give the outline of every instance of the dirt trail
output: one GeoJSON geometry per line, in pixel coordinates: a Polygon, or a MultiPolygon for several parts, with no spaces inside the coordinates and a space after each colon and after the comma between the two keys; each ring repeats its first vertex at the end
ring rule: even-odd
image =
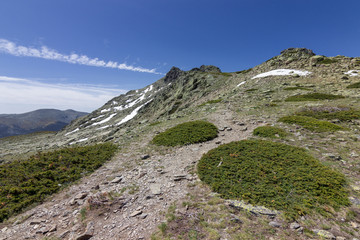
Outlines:
{"type": "Polygon", "coordinates": [[[235,119],[230,111],[219,112],[208,115],[208,120],[214,123],[221,130],[218,137],[211,141],[200,144],[195,144],[177,148],[168,154],[152,154],[148,159],[142,160],[141,148],[145,147],[151,139],[152,135],[144,136],[141,141],[131,145],[129,153],[121,153],[112,161],[108,163],[89,176],[84,178],[74,185],[55,195],[48,201],[18,216],[15,224],[4,226],[0,232],[0,240],[23,239],[53,239],[93,239],[150,239],[151,234],[157,230],[157,226],[164,220],[164,214],[172,203],[185,198],[189,190],[188,185],[199,181],[196,175],[191,173],[197,162],[203,154],[221,144],[243,139],[250,136],[254,128],[262,124],[256,121],[235,119]]]}

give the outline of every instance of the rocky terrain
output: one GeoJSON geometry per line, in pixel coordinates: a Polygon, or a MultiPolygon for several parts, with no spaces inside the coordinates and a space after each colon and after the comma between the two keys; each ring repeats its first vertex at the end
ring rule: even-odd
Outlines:
{"type": "Polygon", "coordinates": [[[359,160],[360,120],[352,120],[344,122],[335,121],[348,130],[315,133],[297,125],[278,122],[279,118],[296,112],[304,107],[349,107],[360,110],[359,88],[346,88],[350,85],[360,81],[360,59],[341,56],[331,57],[320,56],[307,49],[287,49],[266,62],[251,69],[230,73],[223,73],[219,68],[212,66],[202,66],[186,72],[174,67],[160,80],[142,89],[131,91],[108,101],[105,105],[88,115],[75,120],[62,131],[55,134],[42,134],[20,138],[0,139],[0,157],[6,161],[25,156],[35,151],[46,151],[72,145],[83,145],[100,142],[111,141],[119,146],[119,151],[114,158],[92,174],[51,197],[45,202],[26,211],[0,224],[0,239],[207,239],[359,239],[360,213],[359,160]],[[288,221],[279,212],[238,202],[233,202],[222,199],[199,180],[196,171],[196,164],[204,153],[222,144],[255,137],[251,132],[257,127],[266,125],[282,127],[290,136],[273,140],[308,149],[309,153],[323,163],[343,173],[347,178],[351,205],[337,211],[328,208],[329,216],[307,215],[295,220],[288,221]],[[219,130],[218,137],[208,142],[177,147],[162,147],[149,143],[156,134],[176,125],[191,120],[206,120],[216,125],[219,130]],[[337,100],[303,101],[295,102],[285,101],[288,97],[311,92],[339,95],[345,97],[337,100]]]}
{"type": "Polygon", "coordinates": [[[40,109],[38,110],[21,114],[0,114],[0,138],[10,136],[20,135],[27,134],[40,131],[59,131],[75,119],[82,116],[86,115],[88,113],[73,111],[75,110],[67,110],[63,111],[52,109],[40,109]]]}

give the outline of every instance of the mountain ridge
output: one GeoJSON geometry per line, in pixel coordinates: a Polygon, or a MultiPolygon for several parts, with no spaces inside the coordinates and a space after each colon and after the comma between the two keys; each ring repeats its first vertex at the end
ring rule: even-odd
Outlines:
{"type": "MultiPolygon", "coordinates": [[[[16,153],[26,153],[30,148],[45,151],[65,147],[110,141],[119,146],[119,151],[113,159],[93,173],[55,195],[50,200],[11,219],[6,223],[0,224],[1,240],[53,237],[63,239],[265,239],[352,239],[360,237],[359,228],[360,219],[359,164],[360,119],[345,120],[331,119],[328,124],[339,124],[342,130],[331,132],[314,132],[301,125],[280,121],[282,117],[289,116],[295,118],[297,113],[310,109],[316,111],[324,110],[360,109],[360,93],[357,88],[348,88],[360,81],[360,59],[342,56],[330,57],[316,55],[310,50],[302,48],[291,48],[259,65],[243,71],[224,73],[214,67],[208,72],[200,67],[187,71],[173,67],[163,78],[143,88],[115,97],[88,115],[74,121],[61,131],[51,136],[37,136],[37,142],[28,139],[0,141],[1,159],[16,153]],[[346,186],[351,205],[337,209],[327,206],[323,206],[324,215],[305,214],[295,220],[284,219],[280,213],[238,201],[229,203],[198,179],[196,167],[199,160],[203,155],[220,145],[248,139],[267,139],[252,134],[259,126],[276,127],[287,133],[284,137],[274,135],[272,141],[301,148],[323,164],[344,174],[349,182],[346,186]],[[207,142],[175,147],[156,146],[150,143],[157,134],[179,124],[195,120],[205,120],[214,124],[218,129],[218,137],[207,142]],[[287,101],[295,96],[304,96],[305,101],[287,101]],[[334,99],[315,99],[320,96],[341,96],[334,99]]],[[[237,153],[231,153],[229,157],[236,157],[237,153]]],[[[277,174],[267,172],[265,168],[263,174],[277,174]]]]}

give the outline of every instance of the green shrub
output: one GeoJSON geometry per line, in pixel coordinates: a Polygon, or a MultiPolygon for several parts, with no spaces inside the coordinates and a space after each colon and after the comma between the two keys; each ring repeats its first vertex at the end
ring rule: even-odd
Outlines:
{"type": "Polygon", "coordinates": [[[104,143],[91,146],[67,148],[51,152],[37,154],[24,161],[16,161],[0,165],[0,222],[8,218],[12,215],[19,212],[33,203],[40,202],[44,200],[47,196],[56,192],[61,188],[92,172],[113,156],[117,147],[110,143],[104,143]]]}
{"type": "Polygon", "coordinates": [[[344,96],[338,95],[329,94],[319,93],[309,93],[311,94],[306,94],[291,96],[284,100],[289,102],[298,101],[309,101],[328,100],[332,100],[345,98],[344,96]]]}
{"type": "Polygon", "coordinates": [[[257,128],[253,130],[253,135],[263,137],[274,138],[278,138],[278,137],[282,138],[287,136],[288,134],[282,129],[277,127],[267,126],[260,126],[262,127],[257,127],[257,128]]]}
{"type": "Polygon", "coordinates": [[[210,100],[206,102],[199,105],[199,107],[205,106],[205,105],[209,104],[213,104],[218,103],[222,101],[222,99],[213,99],[215,100],[210,100]]]}
{"type": "Polygon", "coordinates": [[[269,208],[283,211],[286,216],[290,218],[295,218],[300,215],[310,214],[314,211],[326,214],[323,207],[330,206],[336,209],[343,205],[349,205],[348,194],[344,187],[346,183],[345,177],[341,174],[324,165],[307,153],[304,149],[270,141],[256,140],[245,140],[222,145],[214,149],[203,155],[198,164],[197,168],[200,179],[211,186],[212,190],[220,194],[223,198],[230,199],[241,199],[255,205],[262,205],[269,208]]]}
{"type": "Polygon", "coordinates": [[[351,84],[346,87],[348,88],[360,88],[360,82],[356,82],[358,83],[351,84]]]}
{"type": "Polygon", "coordinates": [[[295,87],[287,87],[283,89],[289,91],[296,90],[311,90],[311,89],[299,86],[295,87]]]}
{"type": "Polygon", "coordinates": [[[295,115],[312,117],[318,119],[326,119],[330,120],[337,119],[341,121],[348,121],[354,119],[360,119],[360,111],[352,109],[348,107],[334,107],[322,106],[318,106],[316,107],[307,107],[300,111],[296,113],[297,114],[295,115]]]}
{"type": "Polygon", "coordinates": [[[330,64],[338,62],[339,61],[335,59],[325,58],[322,60],[317,62],[317,63],[322,64],[330,64]]]}
{"type": "Polygon", "coordinates": [[[190,122],[182,123],[159,134],[153,138],[152,143],[158,145],[171,146],[192,144],[195,143],[204,142],[212,139],[217,136],[217,129],[215,125],[211,123],[204,121],[192,121],[190,122]]]}
{"type": "Polygon", "coordinates": [[[256,88],[253,88],[245,90],[245,92],[253,92],[259,90],[256,88]]]}
{"type": "Polygon", "coordinates": [[[346,130],[346,129],[338,125],[329,122],[316,119],[311,117],[303,116],[287,116],[280,118],[278,121],[290,124],[295,124],[303,127],[311,131],[318,132],[331,132],[341,130],[346,130]]]}

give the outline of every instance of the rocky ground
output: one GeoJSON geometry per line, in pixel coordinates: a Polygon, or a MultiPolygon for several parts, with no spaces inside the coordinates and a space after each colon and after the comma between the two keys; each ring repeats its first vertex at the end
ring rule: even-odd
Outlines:
{"type": "Polygon", "coordinates": [[[0,225],[0,240],[21,239],[207,239],[354,239],[360,239],[360,170],[359,161],[360,121],[356,120],[338,123],[349,130],[330,133],[315,133],[298,126],[278,122],[279,118],[293,113],[306,106],[348,106],[360,110],[360,93],[358,89],[346,89],[349,84],[360,81],[360,76],[345,74],[352,69],[360,69],[360,58],[335,57],[332,64],[320,64],[322,56],[316,56],[309,50],[289,50],[250,70],[233,73],[222,73],[217,70],[214,74],[197,70],[185,72],[175,68],[168,74],[172,81],[180,78],[175,87],[163,79],[156,85],[132,92],[107,103],[100,109],[55,135],[50,133],[12,139],[0,139],[0,157],[7,161],[25,157],[34,152],[67,146],[72,143],[85,144],[98,141],[111,140],[121,148],[114,158],[92,174],[80,180],[73,185],[50,197],[46,202],[8,220],[0,225]],[[195,166],[203,154],[221,144],[253,137],[252,130],[261,125],[272,125],[280,127],[290,134],[287,138],[273,140],[305,148],[324,164],[341,172],[348,178],[351,206],[336,211],[329,209],[331,217],[314,215],[301,217],[295,221],[285,220],[280,213],[273,214],[266,209],[237,202],[229,202],[220,198],[198,179],[195,166]],[[179,123],[198,119],[205,119],[215,124],[219,130],[218,137],[208,142],[173,148],[155,146],[149,143],[155,134],[179,123]],[[344,95],[345,99],[308,102],[285,102],[286,97],[310,92],[318,92],[344,95]],[[313,72],[308,77],[295,74],[257,78],[252,77],[268,71],[283,68],[313,72]],[[115,124],[138,107],[142,106],[143,112],[120,128],[115,124]],[[157,90],[159,94],[146,108],[143,102],[133,99],[152,98],[157,90]],[[116,109],[124,108],[132,99],[134,108],[129,108],[115,116],[116,109]],[[193,86],[202,85],[209,92],[203,92],[193,86]],[[299,86],[306,89],[285,90],[285,88],[299,86]],[[168,86],[167,91],[160,92],[160,87],[168,86]],[[101,119],[111,119],[96,125],[101,119]],[[107,128],[95,130],[102,124],[107,128]],[[210,100],[220,100],[215,102],[206,104],[210,100]]]}

